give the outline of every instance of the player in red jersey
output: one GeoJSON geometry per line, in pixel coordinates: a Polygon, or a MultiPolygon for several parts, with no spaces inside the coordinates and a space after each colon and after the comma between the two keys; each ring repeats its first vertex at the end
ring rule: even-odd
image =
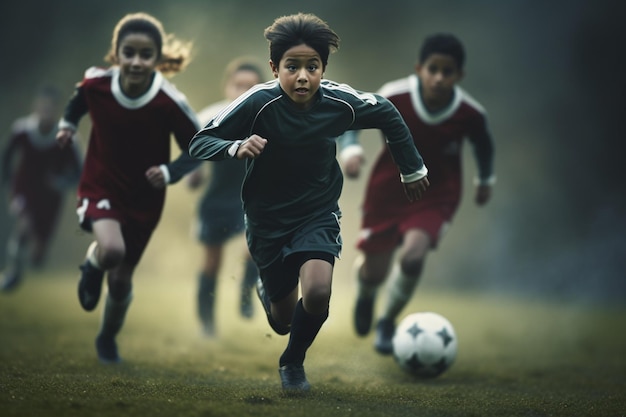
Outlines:
{"type": "MultiPolygon", "coordinates": [[[[493,171],[494,148],[484,109],[456,84],[462,79],[465,54],[463,45],[455,36],[448,34],[435,34],[424,40],[414,75],[384,84],[379,93],[386,97],[398,108],[429,168],[430,187],[421,200],[411,203],[406,200],[403,190],[397,183],[397,171],[390,153],[384,149],[380,152],[371,173],[363,206],[362,227],[357,245],[362,254],[357,261],[358,293],[354,319],[357,333],[362,336],[368,334],[372,324],[375,297],[378,288],[389,274],[390,283],[387,302],[376,328],[375,349],[384,355],[392,353],[391,340],[395,330],[395,320],[412,295],[422,271],[427,252],[436,248],[440,238],[453,218],[460,202],[462,181],[461,150],[464,138],[468,138],[473,148],[478,170],[475,199],[478,205],[483,205],[489,201],[495,179],[493,171]],[[399,250],[398,264],[392,269],[392,262],[396,250],[399,250]]],[[[363,160],[358,152],[349,152],[352,160],[344,165],[349,176],[357,175],[359,165],[353,162],[363,160]]],[[[340,140],[350,141],[349,137],[340,140]]]]}
{"type": "Polygon", "coordinates": [[[61,150],[54,141],[57,130],[57,124],[62,108],[60,91],[53,87],[45,86],[35,96],[33,113],[14,122],[9,140],[2,157],[2,182],[10,186],[9,203],[9,212],[14,219],[7,247],[7,266],[0,287],[4,291],[10,291],[16,288],[22,280],[25,261],[30,249],[32,266],[41,266],[47,254],[50,241],[55,232],[66,191],[78,181],[81,165],[78,149],[75,145],[61,150]]]}
{"type": "Polygon", "coordinates": [[[69,143],[81,117],[89,111],[92,127],[83,172],[79,183],[77,212],[81,227],[94,234],[95,240],[90,246],[83,264],[78,289],[79,302],[86,311],[95,309],[100,297],[103,277],[107,271],[108,294],[96,346],[99,359],[106,363],[119,362],[115,337],[121,328],[132,297],[132,275],[160,218],[164,203],[166,185],[176,182],[201,163],[188,155],[188,143],[200,126],[186,99],[162,74],[173,74],[182,70],[189,59],[190,46],[166,34],[160,21],[145,13],[128,14],[116,24],[107,60],[114,65],[107,69],[89,68],[67,107],[56,139],[62,147],[69,143]],[[182,152],[181,156],[170,164],[170,136],[172,132],[182,152]]]}

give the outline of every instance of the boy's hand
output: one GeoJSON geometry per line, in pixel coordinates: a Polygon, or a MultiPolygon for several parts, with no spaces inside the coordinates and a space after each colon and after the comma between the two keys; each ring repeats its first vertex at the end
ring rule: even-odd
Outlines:
{"type": "Polygon", "coordinates": [[[73,130],[66,128],[62,128],[57,132],[56,139],[57,144],[62,148],[66,146],[72,142],[72,139],[75,132],[73,130]]]}
{"type": "Polygon", "coordinates": [[[353,155],[345,160],[343,163],[344,172],[348,178],[356,179],[360,176],[361,166],[364,165],[365,161],[364,157],[361,155],[353,155]]]}
{"type": "Polygon", "coordinates": [[[412,202],[421,199],[423,193],[427,188],[430,184],[427,177],[424,177],[419,180],[412,182],[407,183],[403,183],[405,193],[408,199],[412,202]]]}
{"type": "Polygon", "coordinates": [[[243,141],[237,150],[236,154],[236,158],[241,160],[246,158],[253,159],[257,157],[262,153],[267,142],[267,140],[255,134],[243,141]]]}
{"type": "Polygon", "coordinates": [[[492,187],[489,185],[480,185],[476,187],[476,191],[475,200],[477,205],[482,206],[484,205],[490,200],[492,192],[492,187]]]}
{"type": "Polygon", "coordinates": [[[165,178],[163,173],[159,166],[152,166],[146,171],[145,175],[148,181],[153,187],[157,189],[161,189],[166,186],[165,182],[165,178]]]}

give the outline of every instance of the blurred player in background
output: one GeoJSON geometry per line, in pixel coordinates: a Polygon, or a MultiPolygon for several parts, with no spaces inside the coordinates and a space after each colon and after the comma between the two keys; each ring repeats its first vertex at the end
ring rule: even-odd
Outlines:
{"type": "Polygon", "coordinates": [[[2,156],[2,183],[9,186],[9,213],[12,218],[11,226],[12,230],[7,245],[7,263],[0,287],[4,291],[10,291],[16,288],[22,280],[26,259],[30,253],[30,263],[37,268],[44,263],[49,247],[50,242],[56,230],[66,192],[78,182],[81,166],[80,154],[76,145],[61,149],[56,144],[57,125],[62,111],[62,101],[60,91],[53,87],[47,86],[41,89],[35,97],[32,114],[14,121],[8,143],[2,156]]]}
{"type": "Polygon", "coordinates": [[[103,278],[107,272],[108,293],[96,345],[98,357],[104,363],[120,362],[115,337],[122,327],[132,296],[132,279],[133,273],[160,219],[165,199],[165,186],[179,181],[184,175],[198,167],[199,162],[188,156],[188,143],[200,126],[186,99],[164,76],[182,71],[189,59],[190,46],[165,33],[161,22],[144,12],[123,16],[114,29],[111,48],[106,58],[113,65],[109,68],[89,68],[67,107],[56,139],[61,146],[68,145],[82,116],[89,112],[92,126],[83,172],[79,183],[77,212],[81,228],[94,233],[95,239],[87,251],[78,287],[80,305],[87,311],[93,310],[99,301],[103,278]],[[170,137],[172,132],[182,152],[179,158],[170,163],[170,137]]]}
{"type": "MultiPolygon", "coordinates": [[[[411,298],[423,269],[426,253],[435,249],[460,204],[462,181],[461,151],[464,138],[468,139],[473,148],[478,171],[476,180],[475,201],[480,207],[489,201],[495,179],[493,168],[494,146],[483,107],[456,84],[463,78],[465,55],[463,44],[451,34],[434,34],[424,41],[413,75],[385,84],[379,92],[397,107],[408,126],[415,141],[429,167],[430,187],[419,202],[409,203],[404,196],[403,188],[397,185],[397,171],[391,153],[382,148],[371,172],[364,202],[361,230],[357,245],[362,254],[357,261],[358,296],[354,314],[355,331],[362,336],[368,335],[372,324],[377,290],[390,273],[386,305],[376,325],[375,349],[382,354],[392,354],[392,339],[395,329],[395,320],[411,298]],[[391,267],[397,249],[399,253],[397,265],[391,267]]],[[[343,164],[348,176],[357,177],[363,159],[355,138],[356,132],[349,132],[340,139],[345,153],[349,153],[350,161],[343,164]]]]}
{"type": "Polygon", "coordinates": [[[403,183],[408,199],[419,199],[428,184],[426,168],[400,115],[389,101],[370,93],[358,92],[349,86],[322,79],[330,52],[338,48],[339,38],[324,21],[313,15],[301,13],[278,18],[264,33],[269,42],[271,71],[277,80],[256,86],[241,96],[209,122],[190,142],[190,155],[209,160],[246,159],[247,172],[242,189],[248,246],[260,272],[257,290],[272,330],[281,335],[290,334],[287,346],[279,360],[279,373],[284,391],[298,393],[310,390],[303,364],[306,353],[328,316],[334,262],[341,249],[339,198],[342,190],[343,178],[336,156],[336,138],[348,129],[380,128],[387,134],[392,152],[402,173],[401,178],[397,173],[396,182],[403,183]]]}
{"type": "MultiPolygon", "coordinates": [[[[204,247],[204,263],[198,278],[197,307],[204,334],[208,336],[215,336],[215,299],[217,280],[223,260],[223,249],[228,240],[243,233],[245,227],[241,196],[241,187],[245,174],[245,163],[236,159],[232,159],[221,163],[206,163],[188,177],[189,184],[194,188],[202,181],[205,167],[210,167],[210,180],[198,206],[198,228],[197,235],[204,247]]],[[[225,70],[223,84],[224,99],[205,108],[199,112],[198,117],[202,125],[208,123],[217,113],[250,88],[264,80],[263,71],[258,63],[251,58],[241,57],[230,62],[225,70]]],[[[243,317],[249,318],[253,316],[252,292],[258,276],[257,268],[246,247],[243,259],[245,264],[243,277],[240,288],[240,312],[243,317]]]]}

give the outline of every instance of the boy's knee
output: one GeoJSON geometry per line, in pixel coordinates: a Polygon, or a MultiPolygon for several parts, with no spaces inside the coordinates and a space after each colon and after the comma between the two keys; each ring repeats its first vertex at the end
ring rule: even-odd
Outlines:
{"type": "Polygon", "coordinates": [[[125,249],[123,245],[111,244],[98,244],[98,259],[100,263],[104,269],[110,269],[117,266],[121,264],[124,258],[125,254],[125,249]]]}
{"type": "Polygon", "coordinates": [[[424,257],[414,256],[404,256],[400,261],[400,267],[402,271],[405,276],[418,278],[423,268],[424,261],[424,257]]]}
{"type": "Polygon", "coordinates": [[[320,286],[316,286],[309,289],[303,296],[303,303],[305,310],[311,314],[321,314],[328,309],[331,293],[330,287],[320,286]]]}

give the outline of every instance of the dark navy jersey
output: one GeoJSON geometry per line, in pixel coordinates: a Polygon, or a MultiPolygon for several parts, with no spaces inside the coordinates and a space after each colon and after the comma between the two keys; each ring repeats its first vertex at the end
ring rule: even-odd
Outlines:
{"type": "Polygon", "coordinates": [[[382,130],[387,138],[388,145],[404,181],[414,181],[424,176],[426,170],[408,129],[396,108],[386,99],[378,95],[356,91],[352,87],[327,80],[322,81],[314,104],[305,110],[298,109],[280,86],[277,79],[254,87],[233,102],[211,120],[190,142],[190,153],[193,157],[210,160],[230,159],[228,150],[236,140],[243,140],[254,134],[267,139],[266,147],[258,158],[248,160],[242,194],[249,233],[268,238],[284,236],[322,213],[338,210],[338,203],[343,183],[343,176],[336,158],[336,137],[348,130],[375,128],[382,130]]]}

